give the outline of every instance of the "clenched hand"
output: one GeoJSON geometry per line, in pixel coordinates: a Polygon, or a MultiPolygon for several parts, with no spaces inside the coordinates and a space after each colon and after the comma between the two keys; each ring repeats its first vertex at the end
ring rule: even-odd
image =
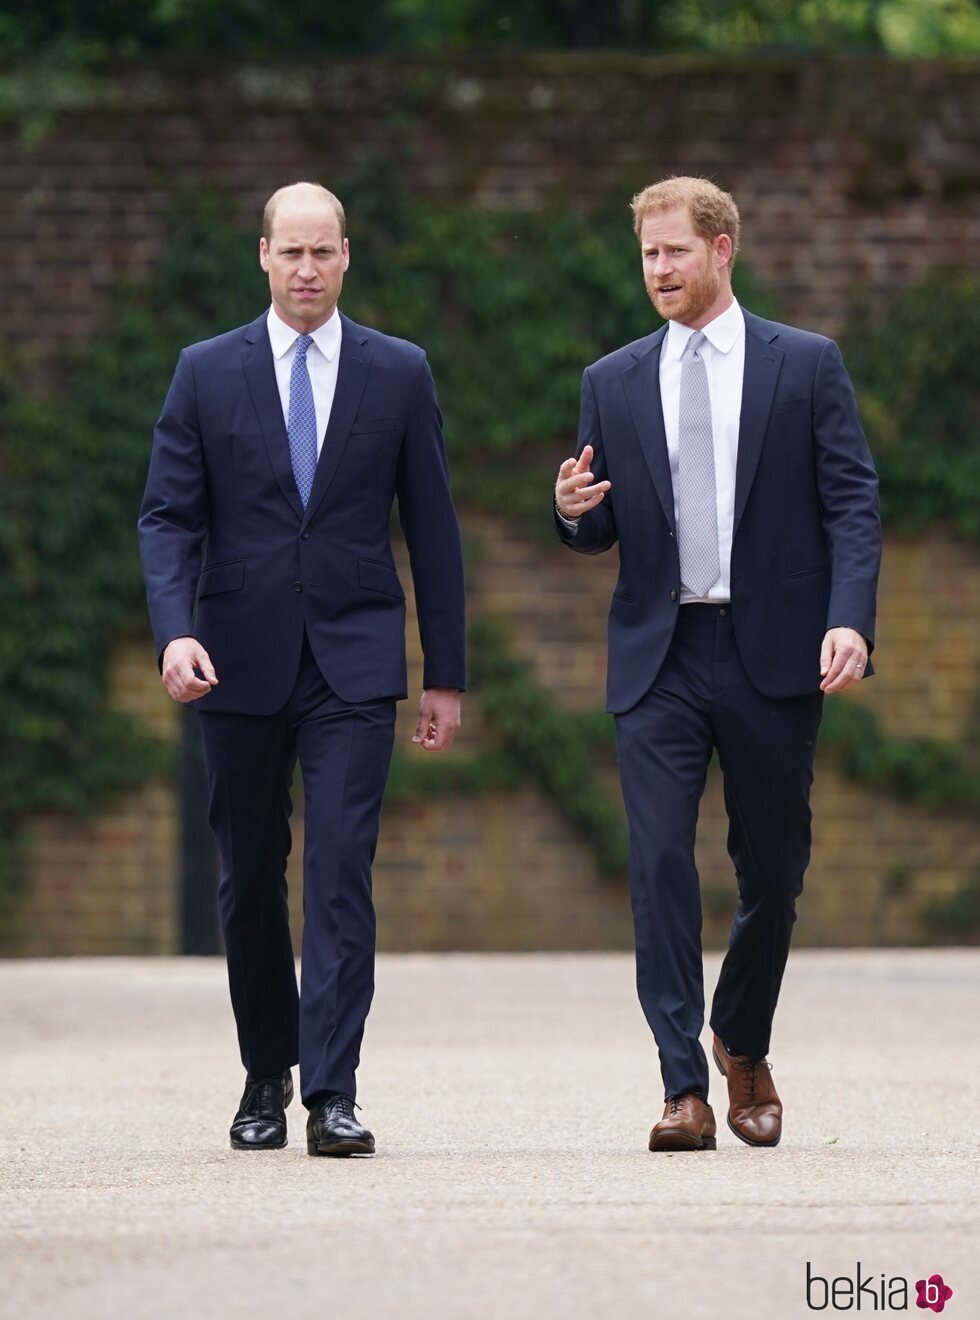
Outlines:
{"type": "Polygon", "coordinates": [[[207,694],[218,682],[210,657],[204,647],[194,637],[179,637],[170,642],[164,652],[162,664],[162,680],[168,692],[175,701],[189,703],[207,694]],[[198,677],[194,669],[199,670],[203,677],[198,677]]]}
{"type": "Polygon", "coordinates": [[[444,688],[432,688],[423,691],[417,727],[412,741],[427,751],[443,751],[449,747],[461,723],[461,710],[460,695],[456,689],[444,688]]]}

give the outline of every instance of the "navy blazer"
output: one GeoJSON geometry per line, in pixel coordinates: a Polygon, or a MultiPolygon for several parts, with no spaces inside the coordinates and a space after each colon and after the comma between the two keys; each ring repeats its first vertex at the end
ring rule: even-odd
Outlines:
{"type": "Polygon", "coordinates": [[[423,651],[425,687],[464,688],[464,591],[461,547],[433,381],[424,353],[414,345],[358,325],[344,315],[335,398],[305,512],[294,479],[265,312],[252,324],[183,349],[156,430],[138,531],[151,620],[158,656],[176,636],[195,636],[210,653],[220,684],[201,700],[201,709],[268,715],[284,705],[297,675],[304,629],[322,673],[341,699],[351,703],[406,696],[405,599],[392,554],[389,529],[395,498],[409,551],[423,651]]]}
{"type": "MultiPolygon", "coordinates": [[[[789,698],[818,690],[821,641],[828,627],[847,626],[863,634],[873,649],[880,538],[876,474],[859,419],[852,388],[836,344],[825,337],[761,319],[747,312],[744,374],[737,457],[731,573],[732,620],[741,659],[752,683],[768,698],[789,698]]],[[[583,377],[578,452],[588,443],[596,450],[591,469],[596,479],[613,483],[603,502],[582,517],[572,532],[555,517],[559,536],[576,552],[595,555],[619,543],[620,572],[609,615],[607,709],[625,713],[648,691],[660,669],[675,628],[681,586],[672,488],[659,383],[659,360],[667,327],[616,351],[589,367],[583,377]]]]}

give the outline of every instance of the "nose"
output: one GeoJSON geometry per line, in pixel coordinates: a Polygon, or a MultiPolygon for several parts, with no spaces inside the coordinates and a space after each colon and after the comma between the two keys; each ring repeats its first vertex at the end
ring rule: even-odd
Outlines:
{"type": "Polygon", "coordinates": [[[300,279],[307,280],[312,280],[316,273],[312,255],[309,251],[302,253],[300,263],[297,270],[297,274],[300,279]]]}
{"type": "Polygon", "coordinates": [[[653,264],[653,274],[658,278],[665,274],[669,273],[672,269],[673,263],[668,253],[659,252],[653,264]]]}

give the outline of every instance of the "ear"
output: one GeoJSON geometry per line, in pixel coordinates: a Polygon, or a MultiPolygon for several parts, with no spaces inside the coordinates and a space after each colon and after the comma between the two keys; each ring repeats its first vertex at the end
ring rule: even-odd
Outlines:
{"type": "Polygon", "coordinates": [[[730,267],[733,253],[733,244],[730,236],[726,234],[721,234],[714,240],[716,267],[730,267]]]}
{"type": "Polygon", "coordinates": [[[260,265],[264,272],[268,272],[269,268],[269,252],[268,245],[264,236],[261,236],[259,243],[259,257],[260,265]]]}
{"type": "Polygon", "coordinates": [[[345,237],[343,241],[342,252],[343,264],[343,268],[345,272],[349,267],[350,258],[349,243],[348,239],[345,237]]]}

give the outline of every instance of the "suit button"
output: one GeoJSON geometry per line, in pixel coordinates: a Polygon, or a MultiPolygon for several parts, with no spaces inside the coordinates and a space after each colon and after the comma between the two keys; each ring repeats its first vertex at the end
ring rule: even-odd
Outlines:
{"type": "Polygon", "coordinates": [[[303,586],[301,582],[298,581],[293,583],[293,590],[296,592],[303,592],[303,586]]]}
{"type": "Polygon", "coordinates": [[[676,590],[672,589],[669,594],[670,600],[675,603],[678,599],[678,593],[676,590]]]}
{"type": "Polygon", "coordinates": [[[301,539],[305,540],[309,540],[312,534],[308,531],[301,532],[301,539]]]}

